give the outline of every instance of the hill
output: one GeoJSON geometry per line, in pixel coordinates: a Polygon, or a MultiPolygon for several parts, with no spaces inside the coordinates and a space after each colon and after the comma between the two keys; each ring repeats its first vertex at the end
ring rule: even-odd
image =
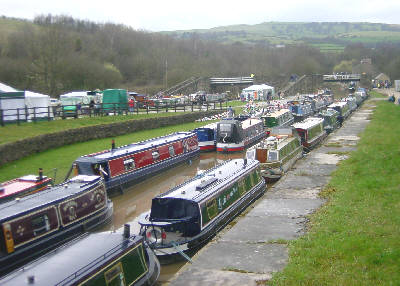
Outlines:
{"type": "Polygon", "coordinates": [[[308,44],[318,48],[323,51],[342,51],[346,45],[357,42],[362,43],[368,46],[385,43],[395,43],[400,44],[400,25],[396,25],[376,23],[372,23],[324,22],[312,22],[308,23],[300,22],[264,22],[264,23],[253,25],[239,25],[225,26],[209,29],[187,30],[169,32],[165,32],[180,38],[185,38],[190,37],[195,34],[204,39],[213,40],[226,44],[238,42],[249,44],[283,45],[298,44],[308,44]]]}

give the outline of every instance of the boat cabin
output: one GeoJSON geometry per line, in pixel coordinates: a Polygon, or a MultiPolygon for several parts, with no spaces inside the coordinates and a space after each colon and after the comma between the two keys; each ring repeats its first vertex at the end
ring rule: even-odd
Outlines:
{"type": "Polygon", "coordinates": [[[297,101],[290,101],[289,104],[290,111],[291,111],[294,117],[296,122],[297,122],[304,119],[313,114],[312,104],[308,102],[302,101],[303,102],[297,101]]]}
{"type": "Polygon", "coordinates": [[[211,151],[215,150],[216,146],[217,125],[217,123],[213,123],[200,127],[196,128],[192,131],[197,134],[199,149],[200,147],[200,151],[211,151]]]}
{"type": "Polygon", "coordinates": [[[327,107],[330,108],[331,108],[339,112],[340,120],[339,118],[340,124],[341,124],[343,120],[347,118],[350,114],[351,111],[350,110],[349,104],[345,101],[341,101],[332,104],[327,107]]]}
{"type": "Polygon", "coordinates": [[[0,279],[0,284],[4,286],[11,285],[40,285],[44,286],[65,285],[153,285],[159,276],[160,269],[159,264],[154,254],[144,243],[142,237],[138,236],[123,237],[120,233],[112,232],[103,232],[99,233],[86,234],[60,247],[54,251],[46,254],[33,262],[0,279]]]}
{"type": "Polygon", "coordinates": [[[338,115],[339,117],[339,112],[333,109],[329,108],[325,110],[324,110],[319,113],[319,117],[323,118],[324,119],[324,123],[323,125],[328,134],[339,127],[338,115]]]}
{"type": "Polygon", "coordinates": [[[293,126],[297,131],[301,139],[302,144],[308,151],[314,147],[325,138],[327,134],[323,127],[324,122],[324,118],[310,117],[301,122],[295,123],[293,126]]]}
{"type": "Polygon", "coordinates": [[[36,256],[43,252],[55,247],[60,244],[87,230],[94,228],[109,221],[112,216],[112,202],[108,200],[103,181],[100,176],[89,176],[79,175],[64,183],[35,194],[0,204],[0,275],[5,273],[11,268],[36,256]]]}
{"type": "Polygon", "coordinates": [[[264,115],[261,117],[263,121],[265,127],[269,128],[280,127],[290,126],[294,121],[294,117],[289,109],[282,109],[277,111],[264,115]]]}
{"type": "Polygon", "coordinates": [[[181,162],[183,162],[199,154],[199,148],[196,134],[191,132],[179,132],[151,139],[115,148],[114,146],[109,150],[83,156],[74,161],[78,174],[87,175],[98,175],[103,177],[107,188],[107,192],[112,193],[116,191],[121,191],[139,180],[152,174],[163,170],[181,162]]]}

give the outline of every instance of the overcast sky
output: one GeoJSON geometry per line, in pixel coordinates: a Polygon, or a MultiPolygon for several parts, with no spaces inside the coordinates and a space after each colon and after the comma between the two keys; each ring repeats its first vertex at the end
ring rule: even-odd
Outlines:
{"type": "Polygon", "coordinates": [[[239,24],[255,24],[272,21],[301,22],[364,22],[400,24],[400,0],[277,0],[273,1],[267,0],[255,0],[251,1],[239,0],[199,0],[195,1],[167,0],[132,0],[128,1],[116,0],[34,0],[0,0],[0,15],[11,17],[30,19],[42,14],[65,15],[101,23],[110,22],[128,25],[135,29],[142,29],[152,31],[183,30],[188,29],[205,29],[220,26],[239,24]]]}

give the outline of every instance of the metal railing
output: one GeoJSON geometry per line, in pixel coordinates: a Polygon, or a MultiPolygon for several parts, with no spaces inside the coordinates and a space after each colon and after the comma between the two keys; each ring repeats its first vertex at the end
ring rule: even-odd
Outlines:
{"type": "Polygon", "coordinates": [[[136,102],[133,107],[128,104],[112,103],[89,105],[69,105],[25,108],[5,109],[0,109],[0,125],[5,126],[6,124],[13,123],[19,125],[23,122],[29,122],[48,121],[56,119],[76,118],[115,115],[144,114],[167,112],[196,112],[214,110],[227,110],[227,101],[219,100],[221,101],[191,102],[186,102],[180,103],[176,101],[163,103],[155,102],[136,102]]]}

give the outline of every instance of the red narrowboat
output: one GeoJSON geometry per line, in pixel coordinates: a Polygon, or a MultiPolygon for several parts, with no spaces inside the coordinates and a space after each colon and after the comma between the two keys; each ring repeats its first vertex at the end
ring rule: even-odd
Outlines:
{"type": "Polygon", "coordinates": [[[309,151],[319,144],[327,135],[327,133],[324,128],[324,118],[310,117],[303,121],[294,124],[293,126],[297,131],[301,139],[301,142],[304,147],[305,151],[309,151]]]}
{"type": "Polygon", "coordinates": [[[37,193],[0,204],[0,276],[71,239],[87,231],[95,228],[111,220],[113,209],[113,204],[108,198],[102,178],[98,176],[85,176],[79,175],[61,184],[37,193]]]}
{"type": "Polygon", "coordinates": [[[179,132],[155,138],[140,142],[119,147],[93,154],[82,156],[75,161],[74,165],[77,169],[78,174],[87,175],[101,175],[105,181],[107,192],[111,194],[118,192],[122,192],[131,185],[142,179],[155,173],[160,172],[177,164],[187,161],[191,158],[199,154],[199,148],[196,134],[191,132],[179,132]]]}
{"type": "Polygon", "coordinates": [[[16,197],[20,197],[35,193],[47,189],[52,183],[52,179],[47,177],[48,176],[44,176],[40,168],[39,171],[39,176],[32,175],[28,175],[5,182],[0,184],[0,203],[11,200],[15,199],[16,197]]]}

